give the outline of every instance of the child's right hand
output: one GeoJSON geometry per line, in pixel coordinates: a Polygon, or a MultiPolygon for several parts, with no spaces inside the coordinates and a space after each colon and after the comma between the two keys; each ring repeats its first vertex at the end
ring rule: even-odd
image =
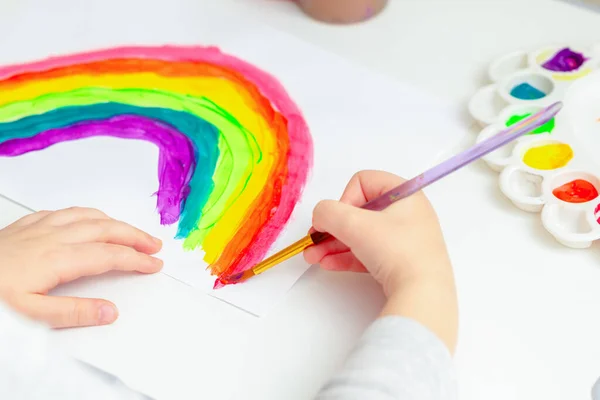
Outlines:
{"type": "Polygon", "coordinates": [[[347,271],[369,271],[382,286],[389,300],[383,313],[406,316],[417,320],[439,335],[452,351],[455,345],[457,325],[457,303],[452,268],[436,214],[425,195],[421,192],[393,204],[385,210],[378,212],[366,210],[358,207],[402,183],[403,179],[390,173],[375,171],[362,171],[352,178],[339,201],[324,201],[318,204],[313,213],[313,226],[317,231],[328,232],[337,239],[308,248],[305,252],[305,260],[312,264],[319,264],[325,269],[347,271]]]}
{"type": "Polygon", "coordinates": [[[407,281],[436,278],[451,274],[445,244],[436,214],[424,194],[420,192],[410,197],[395,203],[381,212],[368,211],[358,207],[401,184],[405,180],[390,173],[375,171],[361,171],[351,179],[339,201],[323,201],[315,208],[313,218],[313,227],[318,231],[328,232],[337,239],[309,248],[305,253],[306,260],[312,264],[320,264],[323,268],[331,270],[368,271],[384,288],[386,295],[390,296],[407,281]]]}

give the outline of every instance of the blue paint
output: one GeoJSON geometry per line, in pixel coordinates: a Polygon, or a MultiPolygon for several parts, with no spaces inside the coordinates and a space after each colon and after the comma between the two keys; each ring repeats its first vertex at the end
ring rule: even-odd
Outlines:
{"type": "Polygon", "coordinates": [[[544,98],[547,94],[527,83],[523,83],[516,86],[511,90],[510,94],[514,97],[523,100],[534,100],[544,98]]]}
{"type": "MultiPolygon", "coordinates": [[[[193,176],[187,178],[189,186],[182,203],[180,215],[169,215],[165,223],[170,224],[179,219],[177,239],[186,238],[197,226],[203,208],[214,186],[212,179],[217,163],[219,155],[218,147],[220,132],[217,127],[193,114],[187,112],[153,107],[140,107],[114,102],[108,102],[82,106],[71,106],[59,108],[40,115],[32,115],[19,120],[0,124],[0,144],[11,139],[24,139],[34,137],[42,132],[84,123],[91,120],[109,120],[117,116],[130,115],[145,117],[173,128],[178,133],[177,137],[160,136],[153,141],[161,150],[160,156],[169,162],[186,164],[190,161],[177,155],[191,145],[194,156],[193,176]]],[[[172,189],[173,183],[165,176],[167,172],[159,171],[160,175],[167,178],[167,189],[172,189]]],[[[132,136],[138,132],[134,130],[122,131],[122,137],[132,136]]],[[[107,131],[105,136],[113,136],[111,132],[107,131]]]]}

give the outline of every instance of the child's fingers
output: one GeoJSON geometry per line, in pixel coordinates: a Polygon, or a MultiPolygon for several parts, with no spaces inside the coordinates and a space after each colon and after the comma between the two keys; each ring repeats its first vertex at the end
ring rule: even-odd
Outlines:
{"type": "Polygon", "coordinates": [[[80,327],[110,324],[116,320],[118,316],[118,312],[116,306],[112,303],[106,300],[69,297],[59,297],[47,296],[36,294],[25,295],[15,306],[18,310],[34,319],[43,321],[54,328],[80,327]]]}
{"type": "Polygon", "coordinates": [[[353,248],[364,241],[364,236],[375,239],[374,235],[378,229],[374,221],[376,213],[362,209],[340,202],[329,200],[323,200],[314,208],[312,224],[316,230],[323,232],[327,232],[351,248],[353,248]]]}
{"type": "Polygon", "coordinates": [[[100,243],[88,243],[68,246],[63,255],[64,260],[59,260],[58,273],[62,282],[69,282],[85,276],[92,276],[102,274],[113,270],[120,271],[147,273],[155,273],[161,270],[163,265],[162,260],[137,251],[129,247],[119,245],[100,243]]]}
{"type": "Polygon", "coordinates": [[[70,224],[78,221],[89,220],[93,219],[98,220],[102,219],[107,220],[112,219],[99,210],[91,208],[79,207],[72,207],[70,208],[64,209],[57,211],[51,213],[44,218],[43,221],[55,226],[60,226],[70,224]]]}
{"type": "Polygon", "coordinates": [[[304,253],[305,260],[312,265],[313,264],[317,264],[327,255],[331,254],[335,254],[348,251],[349,249],[348,247],[338,240],[329,240],[318,245],[312,246],[306,249],[304,253]]]}
{"type": "Polygon", "coordinates": [[[143,231],[121,221],[97,219],[99,220],[88,220],[76,222],[66,226],[65,235],[65,239],[70,243],[76,243],[97,242],[115,244],[130,247],[142,252],[149,254],[153,254],[159,251],[162,245],[160,240],[151,236],[143,231]]]}
{"type": "Polygon", "coordinates": [[[38,212],[32,213],[16,221],[7,227],[7,228],[16,227],[22,227],[33,224],[34,223],[51,214],[51,211],[40,211],[38,212]]]}
{"type": "Polygon", "coordinates": [[[348,251],[342,253],[327,255],[320,261],[319,265],[324,269],[332,271],[340,271],[359,272],[363,273],[368,272],[362,263],[354,256],[352,252],[348,251]]]}
{"type": "MultiPolygon", "coordinates": [[[[388,172],[372,170],[363,170],[353,175],[346,187],[339,201],[346,204],[358,207],[375,198],[404,182],[404,179],[388,172]]],[[[316,230],[314,226],[314,217],[313,219],[313,227],[310,227],[309,234],[313,234],[316,230]]]]}
{"type": "Polygon", "coordinates": [[[367,171],[361,171],[361,172],[354,174],[348,183],[342,194],[340,198],[340,202],[356,206],[360,206],[367,202],[366,196],[362,189],[360,174],[367,171]]]}
{"type": "Polygon", "coordinates": [[[387,172],[372,170],[364,170],[357,173],[352,177],[347,186],[340,199],[341,202],[359,207],[371,200],[390,190],[404,182],[404,179],[393,174],[387,172]]]}

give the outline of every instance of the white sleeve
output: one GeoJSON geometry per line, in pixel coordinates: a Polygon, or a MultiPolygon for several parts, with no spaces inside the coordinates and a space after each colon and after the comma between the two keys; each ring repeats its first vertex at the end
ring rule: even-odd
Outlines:
{"type": "Polygon", "coordinates": [[[400,317],[385,317],[374,322],[366,332],[342,368],[322,389],[315,399],[320,400],[457,400],[457,392],[452,361],[449,351],[441,341],[430,331],[415,321],[400,317]]]}

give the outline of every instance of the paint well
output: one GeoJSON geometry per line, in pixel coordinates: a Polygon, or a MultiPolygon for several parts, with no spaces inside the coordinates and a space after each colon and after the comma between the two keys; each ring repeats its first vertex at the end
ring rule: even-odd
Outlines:
{"type": "MultiPolygon", "coordinates": [[[[551,133],[555,126],[555,119],[553,118],[546,123],[528,134],[532,134],[551,133]]],[[[506,121],[506,127],[513,125],[518,122],[522,120],[527,118],[533,114],[530,113],[525,113],[527,114],[513,115],[506,121]]]]}
{"type": "Polygon", "coordinates": [[[515,98],[523,100],[535,100],[543,98],[548,94],[530,84],[525,82],[517,85],[513,87],[510,93],[515,98]]]}
{"type": "Polygon", "coordinates": [[[125,47],[49,59],[33,63],[0,68],[0,156],[13,157],[69,141],[100,135],[152,142],[159,148],[159,187],[157,191],[157,209],[163,224],[178,223],[177,239],[185,239],[184,247],[189,249],[203,248],[210,272],[218,276],[246,271],[264,257],[287,223],[304,187],[312,162],[312,142],[307,125],[300,111],[276,79],[239,59],[224,54],[214,47],[165,47],[125,47]]]}
{"type": "Polygon", "coordinates": [[[594,200],[598,197],[598,192],[595,186],[587,180],[581,179],[577,179],[563,185],[553,190],[553,195],[563,201],[571,203],[582,203],[594,200]]]}
{"type": "Polygon", "coordinates": [[[548,70],[558,72],[570,72],[578,70],[587,60],[583,54],[574,51],[569,48],[563,48],[555,54],[548,60],[542,64],[542,67],[548,70]]]}
{"type": "Polygon", "coordinates": [[[522,157],[525,164],[532,168],[540,170],[551,170],[561,168],[567,165],[573,157],[573,150],[568,144],[560,143],[552,143],[529,148],[522,157]]]}
{"type": "Polygon", "coordinates": [[[542,177],[536,174],[531,173],[526,171],[519,171],[521,170],[515,172],[515,175],[512,184],[512,188],[515,192],[521,196],[530,197],[538,197],[542,195],[542,177]]]}

